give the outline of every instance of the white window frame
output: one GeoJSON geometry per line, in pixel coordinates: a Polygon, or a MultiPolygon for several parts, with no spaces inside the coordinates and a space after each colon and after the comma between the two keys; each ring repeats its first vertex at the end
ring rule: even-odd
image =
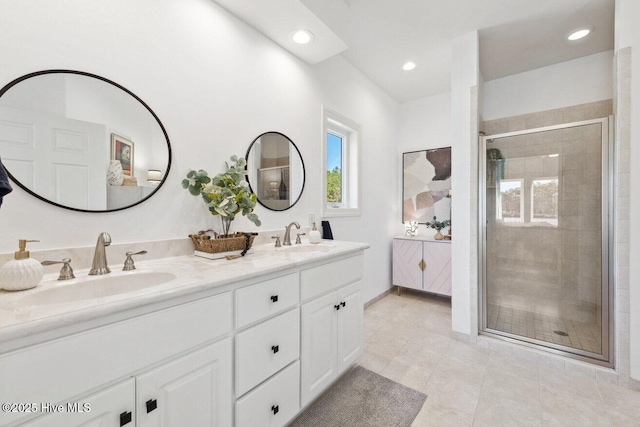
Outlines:
{"type": "Polygon", "coordinates": [[[361,216],[361,138],[362,128],[360,124],[324,106],[322,106],[322,129],[321,178],[322,185],[321,214],[322,218],[361,216]],[[338,204],[326,202],[327,198],[327,133],[331,133],[342,138],[342,203],[338,204]]]}
{"type": "MultiPolygon", "coordinates": [[[[553,224],[544,219],[540,220],[538,219],[534,219],[534,194],[533,190],[534,186],[537,181],[551,181],[555,180],[558,184],[558,191],[560,191],[559,187],[560,185],[560,180],[558,176],[553,177],[537,177],[531,179],[530,192],[530,209],[529,222],[538,225],[547,225],[555,227],[558,227],[560,214],[560,206],[558,206],[558,215],[555,219],[557,224],[553,224]]],[[[559,192],[558,195],[559,198],[559,192]]]]}
{"type": "Polygon", "coordinates": [[[498,196],[497,205],[496,215],[497,219],[502,219],[505,224],[520,224],[525,222],[525,216],[524,212],[525,208],[525,200],[524,196],[525,184],[525,180],[521,178],[516,178],[514,179],[501,179],[497,189],[498,196]],[[518,221],[506,221],[502,216],[502,205],[501,200],[502,200],[500,184],[503,183],[507,183],[510,182],[520,182],[520,215],[518,221]]]}

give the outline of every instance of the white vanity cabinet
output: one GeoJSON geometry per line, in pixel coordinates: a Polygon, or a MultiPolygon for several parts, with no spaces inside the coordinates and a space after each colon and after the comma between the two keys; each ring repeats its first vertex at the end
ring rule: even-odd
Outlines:
{"type": "MultiPolygon", "coordinates": [[[[361,256],[344,260],[339,267],[349,269],[349,274],[345,274],[338,283],[341,287],[334,291],[303,304],[301,310],[301,407],[306,406],[323,391],[356,360],[363,353],[363,307],[361,278],[363,273],[361,256]],[[355,283],[345,284],[355,278],[355,283]]],[[[311,289],[314,282],[323,280],[317,271],[307,275],[307,283],[311,289]]],[[[303,274],[303,289],[305,285],[305,275],[303,274]]]]}
{"type": "Polygon", "coordinates": [[[451,241],[441,241],[422,239],[415,237],[396,237],[393,242],[393,282],[394,286],[409,288],[447,296],[451,296],[451,241]]]}
{"type": "Polygon", "coordinates": [[[136,377],[137,411],[137,427],[184,426],[200,426],[223,427],[231,425],[232,421],[231,407],[232,403],[231,393],[232,389],[232,354],[231,339],[228,338],[170,362],[136,377]]]}
{"type": "Polygon", "coordinates": [[[0,402],[45,403],[64,407],[64,413],[38,410],[38,414],[0,412],[0,427],[98,426],[179,427],[185,426],[220,427],[285,426],[354,363],[363,351],[363,288],[364,259],[361,246],[357,251],[293,265],[216,288],[161,301],[149,306],[89,319],[77,329],[53,329],[33,344],[17,346],[0,354],[0,402]],[[88,403],[92,411],[80,412],[88,403]]]}
{"type": "Polygon", "coordinates": [[[51,412],[21,426],[26,427],[50,427],[54,426],[79,427],[97,426],[102,427],[118,427],[122,426],[131,427],[135,426],[135,378],[130,378],[117,384],[68,404],[63,405],[63,412],[51,412]]]}
{"type": "MultiPolygon", "coordinates": [[[[162,402],[169,402],[167,407],[181,410],[187,405],[179,402],[179,398],[193,398],[202,392],[202,384],[194,380],[198,375],[201,382],[204,377],[202,370],[215,369],[208,377],[210,381],[208,393],[218,398],[213,409],[205,406],[204,411],[216,411],[215,417],[223,426],[230,425],[232,417],[232,363],[230,338],[216,344],[196,350],[204,345],[223,338],[232,328],[232,297],[230,291],[221,294],[197,300],[57,339],[0,356],[0,398],[1,402],[66,404],[70,399],[81,401],[77,396],[87,395],[114,381],[136,377],[136,391],[140,399],[140,385],[145,391],[158,387],[157,392],[141,402],[131,401],[129,411],[133,413],[132,419],[142,425],[162,425],[147,422],[140,411],[148,399],[157,399],[159,409],[163,412],[162,402]],[[186,356],[176,357],[187,352],[186,356]]],[[[1,412],[0,426],[18,425],[21,419],[27,418],[30,414],[1,412]]],[[[120,406],[114,406],[113,412],[119,414],[120,406]]],[[[100,411],[112,411],[108,407],[100,411]]]]}

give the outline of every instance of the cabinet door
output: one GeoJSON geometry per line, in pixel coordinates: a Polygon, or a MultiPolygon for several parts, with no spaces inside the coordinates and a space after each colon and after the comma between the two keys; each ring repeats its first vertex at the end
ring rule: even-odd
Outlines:
{"type": "Polygon", "coordinates": [[[451,296],[451,245],[447,243],[442,243],[424,242],[424,259],[426,266],[424,274],[424,290],[430,292],[451,296]]]}
{"type": "Polygon", "coordinates": [[[342,372],[358,359],[357,358],[363,353],[363,314],[364,310],[362,298],[361,283],[360,281],[354,284],[338,290],[338,301],[341,307],[337,314],[338,318],[337,328],[338,332],[338,343],[337,347],[338,355],[338,372],[342,372]]]}
{"type": "Polygon", "coordinates": [[[393,244],[393,285],[421,290],[423,289],[423,272],[421,268],[421,264],[423,260],[423,248],[422,241],[415,241],[400,239],[394,239],[393,244]]]}
{"type": "Polygon", "coordinates": [[[47,427],[54,426],[77,427],[117,427],[122,426],[135,427],[135,379],[131,378],[122,382],[72,403],[62,405],[64,412],[49,413],[23,425],[30,427],[47,427]]]}
{"type": "Polygon", "coordinates": [[[165,427],[196,426],[230,426],[232,422],[232,355],[231,338],[223,340],[170,362],[137,377],[137,427],[161,426],[165,427]]]}
{"type": "Polygon", "coordinates": [[[333,292],[303,305],[301,315],[302,326],[301,335],[301,407],[303,407],[324,390],[337,376],[337,360],[336,356],[337,336],[337,317],[336,313],[337,293],[333,292]]]}

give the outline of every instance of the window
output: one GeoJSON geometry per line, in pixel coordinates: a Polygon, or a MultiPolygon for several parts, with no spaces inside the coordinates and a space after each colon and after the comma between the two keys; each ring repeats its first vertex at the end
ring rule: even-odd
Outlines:
{"type": "Polygon", "coordinates": [[[531,195],[531,223],[547,223],[554,226],[558,225],[558,178],[550,178],[548,179],[540,178],[532,180],[531,195]]]}
{"type": "Polygon", "coordinates": [[[500,180],[500,196],[498,212],[498,219],[502,219],[504,223],[520,223],[524,222],[523,189],[523,180],[517,179],[500,180]]]}
{"type": "Polygon", "coordinates": [[[323,106],[322,166],[323,194],[322,217],[357,216],[361,215],[360,164],[360,143],[361,125],[323,106]]]}

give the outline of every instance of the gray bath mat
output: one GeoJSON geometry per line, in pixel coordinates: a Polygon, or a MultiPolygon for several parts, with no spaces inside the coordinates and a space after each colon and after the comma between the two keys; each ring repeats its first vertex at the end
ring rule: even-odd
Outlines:
{"type": "Polygon", "coordinates": [[[427,397],[426,395],[395,382],[359,366],[356,366],[344,375],[340,380],[290,424],[291,427],[406,427],[410,426],[420,411],[427,397]]]}

